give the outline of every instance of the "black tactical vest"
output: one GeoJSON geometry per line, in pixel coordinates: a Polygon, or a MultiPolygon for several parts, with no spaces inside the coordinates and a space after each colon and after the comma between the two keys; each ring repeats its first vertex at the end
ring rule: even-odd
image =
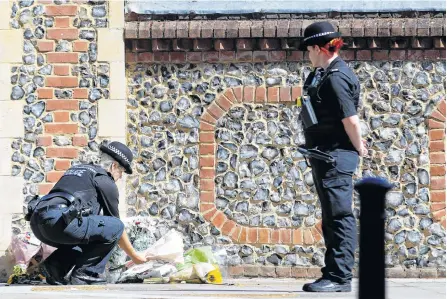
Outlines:
{"type": "MultiPolygon", "coordinates": [[[[320,82],[314,90],[309,90],[312,105],[318,120],[318,125],[309,128],[305,130],[306,146],[311,147],[318,146],[332,148],[337,148],[354,149],[346,132],[339,116],[337,113],[337,108],[330,94],[326,93],[321,89],[329,77],[336,74],[339,76],[344,76],[349,83],[349,87],[353,95],[353,99],[357,106],[360,95],[360,86],[355,75],[349,67],[343,66],[339,67],[328,68],[321,78],[320,82]]],[[[309,76],[304,85],[309,84],[309,76]]]]}
{"type": "Polygon", "coordinates": [[[102,167],[91,164],[79,164],[68,169],[52,189],[49,193],[56,192],[66,192],[73,195],[79,200],[80,208],[90,208],[93,214],[99,214],[100,206],[95,186],[94,177],[102,175],[108,175],[106,171],[102,167]]]}

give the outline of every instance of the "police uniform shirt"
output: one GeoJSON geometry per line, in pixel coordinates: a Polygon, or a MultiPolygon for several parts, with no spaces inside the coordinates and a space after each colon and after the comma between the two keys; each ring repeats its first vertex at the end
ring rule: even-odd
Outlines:
{"type": "Polygon", "coordinates": [[[305,130],[306,145],[310,147],[319,146],[333,148],[342,148],[350,150],[355,150],[343,126],[342,119],[356,115],[359,103],[360,86],[357,77],[343,60],[337,56],[331,63],[322,75],[320,83],[317,87],[317,91],[316,95],[311,97],[311,101],[315,111],[319,124],[305,130]]]}
{"type": "MultiPolygon", "coordinates": [[[[50,192],[49,193],[63,191],[73,195],[79,199],[83,208],[90,208],[93,214],[99,214],[101,209],[104,216],[113,216],[119,218],[119,211],[118,207],[119,203],[119,192],[116,184],[110,173],[105,171],[102,167],[92,164],[80,164],[72,167],[66,171],[50,192]]],[[[65,204],[66,200],[59,198],[55,198],[51,200],[51,204],[65,204]]]]}

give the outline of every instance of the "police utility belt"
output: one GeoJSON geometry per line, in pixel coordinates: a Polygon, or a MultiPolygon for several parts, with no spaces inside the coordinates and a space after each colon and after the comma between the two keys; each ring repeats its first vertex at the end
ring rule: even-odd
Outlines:
{"type": "Polygon", "coordinates": [[[31,217],[34,212],[39,212],[42,210],[68,208],[62,212],[62,216],[64,221],[67,225],[73,221],[74,219],[78,219],[79,222],[82,223],[82,217],[87,216],[91,214],[91,209],[79,209],[76,204],[77,198],[71,194],[64,192],[54,192],[40,198],[39,196],[35,196],[28,204],[27,208],[27,212],[25,216],[25,221],[30,221],[31,217]],[[37,208],[40,202],[47,201],[57,197],[67,200],[68,204],[67,205],[63,204],[51,205],[40,208],[37,208]]]}

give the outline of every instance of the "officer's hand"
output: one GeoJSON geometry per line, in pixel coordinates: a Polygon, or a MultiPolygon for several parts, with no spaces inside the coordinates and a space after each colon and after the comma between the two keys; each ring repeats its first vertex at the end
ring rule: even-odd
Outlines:
{"type": "Polygon", "coordinates": [[[137,253],[131,258],[133,263],[139,265],[137,264],[142,264],[147,262],[147,258],[141,254],[137,253]]]}
{"type": "Polygon", "coordinates": [[[364,144],[362,144],[360,150],[358,150],[359,154],[359,156],[364,157],[368,155],[368,149],[366,148],[364,144]]]}

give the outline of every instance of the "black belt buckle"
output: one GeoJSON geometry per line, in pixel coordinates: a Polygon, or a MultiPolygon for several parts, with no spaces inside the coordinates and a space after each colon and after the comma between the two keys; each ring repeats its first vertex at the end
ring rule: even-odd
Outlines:
{"type": "Polygon", "coordinates": [[[92,210],[90,209],[79,209],[74,205],[70,205],[68,209],[62,213],[62,216],[64,220],[67,225],[71,223],[73,220],[77,218],[78,220],[79,225],[81,225],[83,221],[82,217],[86,217],[92,214],[92,210]]]}
{"type": "Polygon", "coordinates": [[[62,213],[62,216],[64,220],[67,225],[71,223],[75,218],[78,218],[79,220],[80,212],[76,207],[75,205],[70,205],[69,208],[62,213]]]}
{"type": "Polygon", "coordinates": [[[92,214],[92,210],[89,208],[85,209],[82,209],[81,212],[81,216],[86,217],[92,214]]]}

